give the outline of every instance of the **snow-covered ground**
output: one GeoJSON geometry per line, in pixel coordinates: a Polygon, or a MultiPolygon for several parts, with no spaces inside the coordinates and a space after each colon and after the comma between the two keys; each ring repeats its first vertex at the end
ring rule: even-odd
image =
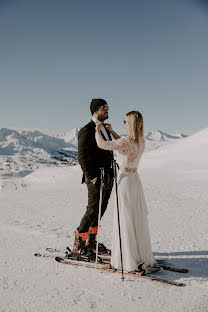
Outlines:
{"type": "MultiPolygon", "coordinates": [[[[79,166],[44,168],[40,168],[24,178],[0,178],[0,284],[0,311],[4,312],[19,311],[89,311],[148,312],[153,311],[174,312],[179,311],[204,312],[208,311],[208,242],[207,237],[208,225],[208,195],[207,191],[208,179],[208,129],[204,129],[192,136],[174,142],[144,154],[138,170],[143,183],[149,211],[149,220],[152,244],[153,250],[156,258],[168,258],[174,265],[190,269],[188,274],[182,274],[164,271],[157,275],[163,278],[184,282],[187,286],[181,287],[176,287],[140,279],[127,278],[122,282],[120,276],[82,268],[72,267],[58,263],[53,259],[36,258],[32,255],[36,252],[44,252],[45,247],[54,247],[63,248],[73,245],[74,232],[85,210],[87,199],[87,193],[85,185],[80,184],[82,174],[79,166]]],[[[101,233],[101,239],[109,248],[111,245],[112,221],[114,199],[112,195],[107,211],[102,220],[101,233]]]]}

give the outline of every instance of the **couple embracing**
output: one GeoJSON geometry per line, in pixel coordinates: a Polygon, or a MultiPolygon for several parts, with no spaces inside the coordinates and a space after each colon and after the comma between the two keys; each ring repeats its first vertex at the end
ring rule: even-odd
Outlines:
{"type": "MultiPolygon", "coordinates": [[[[80,130],[78,137],[78,160],[81,166],[83,173],[82,183],[85,182],[88,190],[88,203],[86,211],[80,223],[75,232],[75,239],[73,249],[73,256],[79,258],[82,254],[91,257],[95,257],[96,243],[96,236],[98,232],[98,222],[101,180],[100,177],[100,168],[104,167],[104,186],[102,194],[101,211],[101,219],[104,214],[107,207],[113,186],[114,176],[113,165],[113,151],[117,151],[117,160],[119,168],[118,175],[118,195],[120,227],[120,238],[119,235],[118,214],[116,206],[114,210],[111,257],[111,265],[116,269],[122,269],[121,259],[120,240],[121,238],[122,246],[123,270],[130,272],[140,269],[149,270],[157,264],[152,252],[147,214],[147,208],[142,186],[137,170],[141,156],[145,146],[143,124],[143,116],[137,111],[132,111],[126,114],[124,122],[127,133],[127,137],[121,137],[113,130],[111,125],[103,122],[108,119],[109,107],[106,101],[102,99],[92,99],[90,106],[92,117],[90,122],[80,130]]],[[[98,253],[105,253],[108,251],[104,244],[99,243],[98,248],[98,253]]]]}

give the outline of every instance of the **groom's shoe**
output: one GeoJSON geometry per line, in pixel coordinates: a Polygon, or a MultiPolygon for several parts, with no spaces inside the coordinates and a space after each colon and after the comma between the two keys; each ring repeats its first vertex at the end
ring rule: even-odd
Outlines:
{"type": "Polygon", "coordinates": [[[78,229],[75,232],[75,238],[74,243],[73,250],[72,254],[74,258],[78,259],[83,257],[87,258],[86,257],[90,260],[94,260],[95,258],[95,252],[86,247],[86,243],[88,232],[82,233],[79,232],[78,229]]]}
{"type": "MultiPolygon", "coordinates": [[[[87,237],[86,243],[86,247],[94,251],[95,253],[97,244],[96,237],[98,230],[98,226],[94,227],[90,227],[89,230],[87,237]]],[[[110,253],[111,253],[109,249],[107,249],[105,245],[101,243],[99,243],[98,246],[98,253],[101,254],[106,254],[110,255],[110,253]]]]}
{"type": "Polygon", "coordinates": [[[79,232],[77,228],[75,232],[75,238],[73,248],[73,254],[75,254],[79,252],[79,250],[84,248],[85,247],[85,243],[87,238],[88,232],[82,233],[79,232]]]}

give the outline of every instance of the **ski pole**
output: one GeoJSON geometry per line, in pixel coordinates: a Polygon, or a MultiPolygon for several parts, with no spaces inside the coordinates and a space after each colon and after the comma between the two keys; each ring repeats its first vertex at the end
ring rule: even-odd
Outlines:
{"type": "Polygon", "coordinates": [[[100,168],[101,172],[101,176],[100,193],[99,206],[98,223],[97,241],[96,248],[96,261],[95,263],[97,268],[98,254],[99,238],[99,230],[100,222],[101,214],[102,198],[103,191],[104,185],[104,168],[102,168],[104,167],[100,168]]]}
{"type": "Polygon", "coordinates": [[[122,279],[124,282],[123,266],[122,248],[121,238],[120,221],[119,209],[118,194],[117,177],[117,170],[116,168],[117,164],[115,160],[113,162],[114,175],[115,181],[116,197],[117,207],[118,223],[119,235],[120,251],[121,261],[122,275],[122,279]]]}

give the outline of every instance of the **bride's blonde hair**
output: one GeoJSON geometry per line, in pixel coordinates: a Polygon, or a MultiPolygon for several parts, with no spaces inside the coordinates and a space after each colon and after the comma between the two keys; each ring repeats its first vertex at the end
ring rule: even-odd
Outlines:
{"type": "Polygon", "coordinates": [[[139,150],[141,147],[141,143],[144,143],[144,129],[143,118],[142,114],[138,111],[131,111],[126,114],[126,118],[128,122],[129,128],[129,133],[128,137],[132,140],[138,144],[139,150]]]}

